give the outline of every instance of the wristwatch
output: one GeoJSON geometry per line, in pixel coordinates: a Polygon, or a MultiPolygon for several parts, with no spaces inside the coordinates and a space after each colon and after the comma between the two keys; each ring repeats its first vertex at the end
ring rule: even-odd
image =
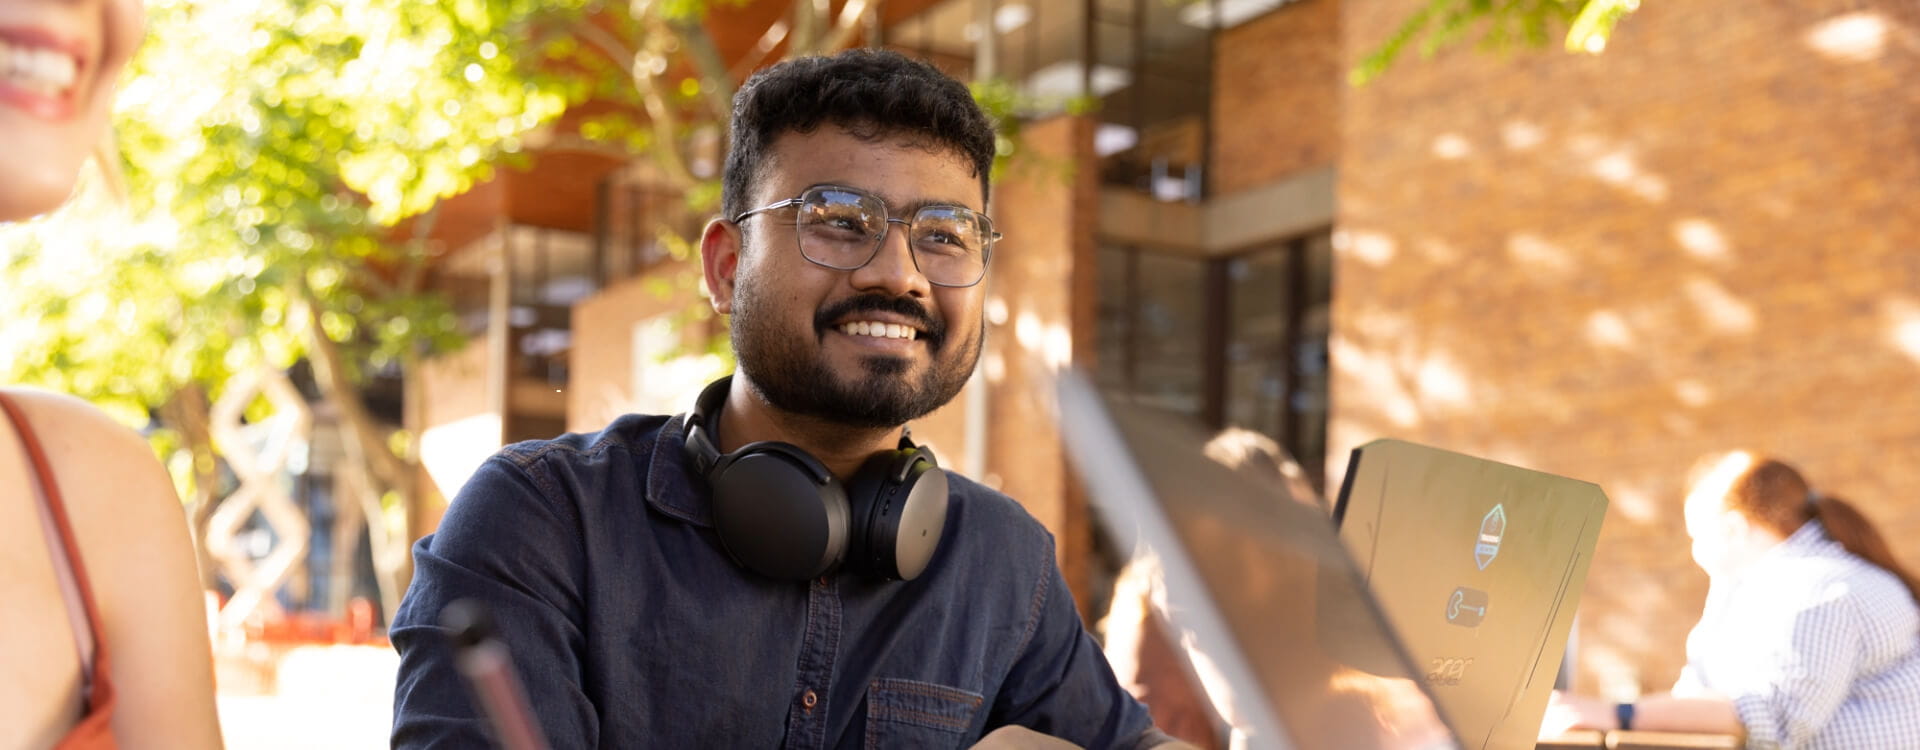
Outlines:
{"type": "Polygon", "coordinates": [[[1615,714],[1619,730],[1632,730],[1633,721],[1635,714],[1636,707],[1634,703],[1630,702],[1624,702],[1615,704],[1615,714]]]}

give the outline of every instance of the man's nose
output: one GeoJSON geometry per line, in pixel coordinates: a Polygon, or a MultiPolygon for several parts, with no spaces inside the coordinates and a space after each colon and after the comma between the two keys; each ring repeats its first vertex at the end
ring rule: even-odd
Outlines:
{"type": "Polygon", "coordinates": [[[924,298],[930,295],[930,284],[918,268],[909,240],[909,224],[903,220],[890,218],[875,255],[867,264],[853,271],[849,280],[856,289],[876,291],[895,296],[911,296],[924,298]]]}

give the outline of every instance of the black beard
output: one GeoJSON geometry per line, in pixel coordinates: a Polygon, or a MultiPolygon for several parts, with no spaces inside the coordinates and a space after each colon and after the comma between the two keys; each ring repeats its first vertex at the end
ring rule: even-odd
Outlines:
{"type": "Polygon", "coordinates": [[[766,402],[782,411],[858,428],[892,428],[921,417],[948,403],[968,381],[982,348],[984,331],[957,351],[945,351],[948,328],[911,299],[872,294],[850,298],[818,312],[813,321],[813,345],[780,328],[770,313],[761,313],[762,296],[756,284],[740,278],[735,287],[735,309],[729,323],[733,350],[739,367],[766,402]],[[834,320],[862,311],[885,311],[915,319],[923,333],[917,339],[926,343],[932,357],[929,369],[914,383],[901,376],[909,364],[905,358],[875,355],[862,358],[864,374],[850,382],[834,374],[819,349],[834,320]]]}

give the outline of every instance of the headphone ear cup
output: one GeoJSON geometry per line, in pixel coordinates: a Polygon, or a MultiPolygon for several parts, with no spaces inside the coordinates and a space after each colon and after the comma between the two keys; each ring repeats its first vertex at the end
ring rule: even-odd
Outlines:
{"type": "Polygon", "coordinates": [[[929,450],[906,449],[881,453],[865,462],[847,488],[855,531],[848,565],[859,567],[861,573],[885,580],[912,580],[923,572],[940,542],[947,514],[949,482],[929,450]]]}
{"type": "Polygon", "coordinates": [[[845,490],[810,456],[797,448],[779,442],[748,446],[721,459],[708,474],[714,527],[724,549],[741,566],[772,579],[802,581],[823,575],[839,567],[846,555],[852,525],[845,490]]]}

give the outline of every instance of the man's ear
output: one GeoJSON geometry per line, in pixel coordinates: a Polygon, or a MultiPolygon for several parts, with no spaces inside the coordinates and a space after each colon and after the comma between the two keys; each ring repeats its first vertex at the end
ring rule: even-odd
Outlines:
{"type": "Polygon", "coordinates": [[[723,315],[731,315],[735,281],[742,249],[743,237],[737,224],[723,219],[713,219],[705,227],[700,238],[700,250],[705,284],[716,312],[723,315]]]}

